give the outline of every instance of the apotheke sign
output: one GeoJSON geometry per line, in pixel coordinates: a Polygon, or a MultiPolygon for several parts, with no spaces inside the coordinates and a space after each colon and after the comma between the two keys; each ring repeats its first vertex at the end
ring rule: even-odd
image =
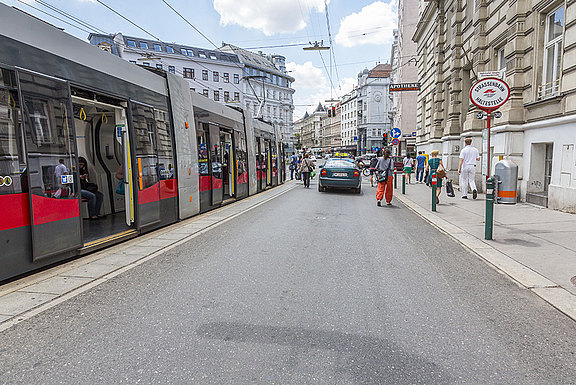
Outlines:
{"type": "Polygon", "coordinates": [[[487,78],[479,81],[473,85],[470,91],[470,100],[479,108],[486,111],[494,111],[503,105],[508,99],[510,95],[510,90],[507,84],[502,80],[495,78],[487,78]]]}

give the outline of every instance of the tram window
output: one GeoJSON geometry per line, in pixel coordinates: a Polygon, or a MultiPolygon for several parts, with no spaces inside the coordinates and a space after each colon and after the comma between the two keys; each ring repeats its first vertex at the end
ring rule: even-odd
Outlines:
{"type": "Polygon", "coordinates": [[[135,141],[134,145],[137,159],[137,173],[139,180],[138,184],[140,190],[144,190],[158,182],[157,163],[157,159],[155,151],[156,144],[155,127],[155,116],[152,108],[135,103],[132,103],[132,119],[134,127],[135,141]]]}
{"type": "Polygon", "coordinates": [[[238,175],[239,180],[243,180],[239,177],[246,172],[247,172],[247,147],[246,140],[243,134],[242,134],[240,138],[240,141],[237,155],[238,167],[237,173],[238,175]]]}
{"type": "MultiPolygon", "coordinates": [[[[0,89],[0,195],[5,194],[28,192],[28,186],[27,175],[25,174],[26,166],[21,134],[21,122],[20,106],[17,91],[15,90],[0,89]]],[[[4,78],[0,76],[0,84],[10,85],[10,78],[4,78]]]]}
{"type": "Polygon", "coordinates": [[[78,183],[76,157],[74,150],[75,139],[73,135],[71,120],[68,104],[69,100],[67,84],[27,73],[21,72],[19,76],[23,100],[23,118],[30,173],[30,190],[33,194],[60,199],[66,198],[77,199],[78,183]],[[64,175],[70,175],[64,179],[64,175]]]}
{"type": "Polygon", "coordinates": [[[202,133],[197,136],[198,153],[199,169],[199,175],[204,176],[209,175],[208,162],[208,158],[207,137],[206,132],[202,131],[202,133]]]}
{"type": "Polygon", "coordinates": [[[157,139],[157,144],[159,176],[161,180],[172,179],[174,178],[174,172],[173,165],[174,163],[172,141],[170,129],[170,123],[167,112],[160,110],[155,110],[155,119],[158,138],[157,139]]]}

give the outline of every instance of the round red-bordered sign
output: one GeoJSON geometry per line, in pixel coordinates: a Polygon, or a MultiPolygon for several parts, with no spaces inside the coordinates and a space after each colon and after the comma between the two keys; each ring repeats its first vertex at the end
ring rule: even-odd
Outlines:
{"type": "Polygon", "coordinates": [[[399,140],[398,138],[394,138],[392,141],[392,145],[397,145],[399,144],[399,140]]]}
{"type": "Polygon", "coordinates": [[[477,82],[471,87],[469,96],[472,103],[482,110],[487,111],[494,111],[506,103],[510,95],[510,89],[506,82],[497,78],[486,78],[477,82]]]}

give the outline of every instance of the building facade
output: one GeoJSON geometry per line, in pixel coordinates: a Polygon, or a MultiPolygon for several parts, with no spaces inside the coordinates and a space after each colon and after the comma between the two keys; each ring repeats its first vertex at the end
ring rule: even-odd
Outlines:
{"type": "Polygon", "coordinates": [[[324,149],[329,149],[339,147],[341,146],[341,104],[339,101],[336,105],[327,107],[331,111],[326,117],[322,118],[322,133],[321,144],[320,146],[324,149]]]}
{"type": "Polygon", "coordinates": [[[357,91],[356,89],[343,96],[340,104],[341,110],[341,146],[347,146],[356,145],[358,138],[357,124],[358,120],[357,101],[357,91]]]}
{"type": "Polygon", "coordinates": [[[439,149],[451,178],[457,180],[458,156],[465,137],[472,137],[474,146],[482,152],[483,158],[477,173],[478,183],[486,171],[489,152],[492,166],[501,158],[512,160],[520,167],[517,184],[520,199],[557,209],[576,211],[576,169],[574,147],[576,140],[576,3],[572,0],[494,0],[439,0],[434,2],[420,1],[419,22],[413,37],[418,46],[418,70],[421,86],[417,106],[417,147],[428,152],[433,149],[439,149]],[[475,118],[477,110],[469,100],[469,90],[482,71],[500,71],[500,75],[509,85],[511,92],[510,100],[500,109],[502,117],[494,120],[489,151],[481,135],[487,120],[475,118]]]}
{"type": "Polygon", "coordinates": [[[285,57],[280,55],[266,55],[261,52],[254,53],[230,44],[224,44],[219,50],[237,55],[243,67],[242,81],[244,97],[243,107],[255,117],[260,117],[279,129],[282,135],[282,140],[286,145],[286,152],[294,151],[293,104],[293,95],[295,91],[291,86],[295,79],[286,73],[285,57]]]}
{"type": "MultiPolygon", "coordinates": [[[[398,28],[395,32],[394,41],[391,58],[392,68],[392,83],[418,83],[418,71],[417,64],[418,62],[417,45],[412,39],[418,23],[418,13],[413,11],[418,8],[418,0],[398,0],[398,28]]],[[[399,146],[394,146],[395,153],[399,155],[404,155],[408,152],[413,153],[415,149],[417,125],[416,127],[416,110],[418,92],[414,91],[403,91],[399,92],[391,92],[392,102],[391,112],[392,112],[393,127],[397,127],[402,131],[402,135],[399,146]]]]}
{"type": "Polygon", "coordinates": [[[243,105],[244,99],[244,94],[241,83],[243,71],[243,66],[236,54],[182,45],[173,43],[169,43],[128,36],[118,33],[114,35],[90,34],[88,38],[91,44],[97,46],[133,63],[158,68],[181,76],[189,82],[191,91],[201,94],[223,104],[234,103],[238,105],[243,105]]]}
{"type": "Polygon", "coordinates": [[[371,70],[366,69],[362,72],[358,74],[358,88],[357,92],[358,140],[357,148],[359,153],[368,152],[372,151],[383,146],[383,133],[391,130],[392,121],[389,113],[391,108],[391,102],[389,94],[390,76],[393,67],[389,64],[379,64],[371,70]]]}
{"type": "Polygon", "coordinates": [[[306,113],[302,119],[298,121],[297,125],[299,129],[299,132],[301,148],[306,149],[317,148],[321,147],[322,136],[323,132],[323,119],[327,116],[327,112],[324,106],[320,102],[315,110],[312,114],[306,113]]]}

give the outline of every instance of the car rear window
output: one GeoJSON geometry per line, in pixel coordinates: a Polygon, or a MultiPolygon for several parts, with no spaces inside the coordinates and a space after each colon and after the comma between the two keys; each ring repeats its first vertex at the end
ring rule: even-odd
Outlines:
{"type": "Polygon", "coordinates": [[[324,167],[326,168],[330,167],[339,168],[355,168],[354,163],[351,162],[346,160],[335,160],[331,159],[326,162],[326,163],[324,167]]]}

